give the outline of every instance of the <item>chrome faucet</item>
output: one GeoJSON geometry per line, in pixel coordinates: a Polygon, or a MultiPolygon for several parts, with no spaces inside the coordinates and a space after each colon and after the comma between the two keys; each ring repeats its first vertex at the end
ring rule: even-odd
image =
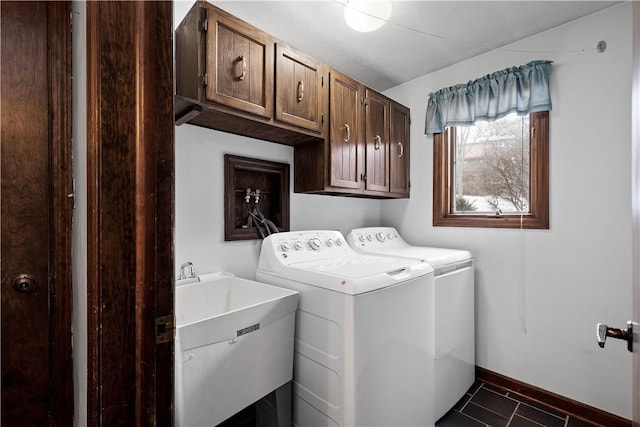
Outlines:
{"type": "Polygon", "coordinates": [[[179,275],[178,280],[182,280],[190,278],[196,278],[195,270],[193,265],[192,262],[184,262],[180,267],[180,271],[179,275]],[[189,275],[187,277],[186,271],[188,267],[189,271],[189,275]]]}

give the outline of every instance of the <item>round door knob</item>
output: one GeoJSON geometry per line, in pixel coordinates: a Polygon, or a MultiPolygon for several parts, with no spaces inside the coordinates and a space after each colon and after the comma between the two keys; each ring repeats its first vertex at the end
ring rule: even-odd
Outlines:
{"type": "Polygon", "coordinates": [[[21,274],[13,279],[12,285],[13,289],[18,292],[25,293],[31,293],[37,288],[38,284],[37,278],[35,276],[27,274],[21,274]]]}

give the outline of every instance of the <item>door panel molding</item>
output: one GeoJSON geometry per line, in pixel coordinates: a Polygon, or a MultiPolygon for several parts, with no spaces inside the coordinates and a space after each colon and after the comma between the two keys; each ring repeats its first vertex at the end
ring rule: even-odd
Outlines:
{"type": "Polygon", "coordinates": [[[54,426],[68,426],[72,424],[74,409],[72,343],[72,311],[73,301],[72,278],[72,227],[73,205],[72,136],[72,55],[71,1],[59,2],[47,2],[48,15],[49,63],[50,89],[49,102],[51,122],[50,129],[51,143],[51,182],[52,226],[51,247],[52,271],[50,276],[51,290],[52,354],[50,381],[53,391],[51,395],[51,410],[54,426]]]}

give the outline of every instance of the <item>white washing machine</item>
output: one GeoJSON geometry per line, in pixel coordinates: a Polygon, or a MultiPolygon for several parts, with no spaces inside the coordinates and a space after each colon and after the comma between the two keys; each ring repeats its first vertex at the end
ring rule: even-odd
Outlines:
{"type": "Polygon", "coordinates": [[[434,274],[430,265],[422,261],[358,254],[346,242],[339,231],[302,231],[272,234],[263,240],[256,280],[298,291],[300,299],[296,316],[292,407],[292,424],[300,427],[335,426],[433,426],[432,393],[434,348],[431,333],[432,318],[427,307],[433,294],[434,274]]]}
{"type": "Polygon", "coordinates": [[[346,237],[348,242],[357,252],[423,260],[427,262],[434,268],[435,274],[434,296],[429,300],[435,302],[433,306],[435,331],[433,335],[435,352],[434,358],[435,388],[434,415],[436,420],[446,414],[466,392],[475,380],[475,340],[473,256],[469,251],[408,245],[394,227],[371,227],[352,230],[346,237]]]}

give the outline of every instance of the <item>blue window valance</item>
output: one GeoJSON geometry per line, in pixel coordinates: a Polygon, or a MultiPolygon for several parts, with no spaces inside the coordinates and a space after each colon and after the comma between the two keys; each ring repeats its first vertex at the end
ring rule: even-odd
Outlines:
{"type": "Polygon", "coordinates": [[[526,115],[534,112],[551,110],[551,102],[549,88],[549,76],[552,61],[544,60],[535,60],[525,65],[513,67],[490,74],[464,84],[444,88],[429,95],[426,114],[425,133],[430,135],[436,133],[444,132],[447,127],[471,125],[478,121],[494,121],[514,112],[520,115],[526,115]]]}

